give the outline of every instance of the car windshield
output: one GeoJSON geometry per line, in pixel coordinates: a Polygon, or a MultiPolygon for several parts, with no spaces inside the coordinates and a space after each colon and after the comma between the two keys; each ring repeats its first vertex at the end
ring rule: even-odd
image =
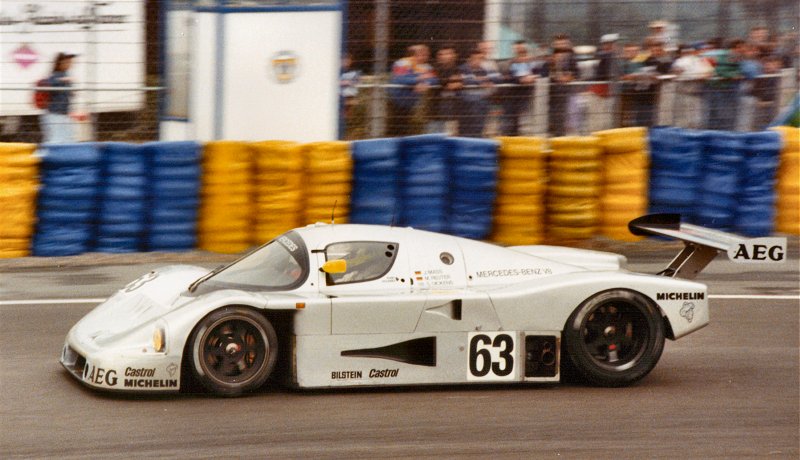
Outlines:
{"type": "Polygon", "coordinates": [[[296,288],[304,283],[308,275],[309,267],[308,254],[303,240],[296,232],[292,231],[281,236],[218,271],[213,272],[204,279],[199,280],[195,284],[201,284],[213,289],[226,288],[252,290],[287,290],[296,288]]]}

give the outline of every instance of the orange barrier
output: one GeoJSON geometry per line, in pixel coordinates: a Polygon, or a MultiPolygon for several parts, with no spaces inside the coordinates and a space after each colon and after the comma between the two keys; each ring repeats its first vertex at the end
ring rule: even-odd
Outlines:
{"type": "Polygon", "coordinates": [[[14,143],[0,143],[0,204],[0,258],[26,257],[30,254],[31,244],[36,218],[36,200],[39,184],[39,159],[33,155],[36,150],[36,144],[14,143]]]}
{"type": "Polygon", "coordinates": [[[647,128],[631,127],[601,131],[593,133],[599,140],[603,150],[602,189],[600,198],[601,222],[601,231],[604,236],[617,240],[632,241],[643,239],[630,233],[627,226],[628,222],[647,213],[648,203],[647,197],[649,173],[649,155],[647,147],[647,128]]]}
{"type": "Polygon", "coordinates": [[[529,245],[541,243],[545,235],[545,207],[544,203],[546,187],[546,167],[545,142],[543,138],[535,137],[500,137],[495,139],[500,142],[499,155],[499,165],[493,227],[491,239],[497,242],[510,245],[529,245]]]}
{"type": "Polygon", "coordinates": [[[777,173],[777,199],[776,230],[781,233],[800,235],[800,128],[782,126],[771,128],[781,133],[783,141],[783,148],[780,155],[780,161],[777,173]]]}
{"type": "Polygon", "coordinates": [[[251,247],[253,240],[254,203],[253,198],[253,149],[249,143],[230,141],[215,141],[205,144],[202,161],[203,173],[201,184],[201,201],[198,218],[198,248],[223,253],[235,253],[244,251],[251,247]]]}

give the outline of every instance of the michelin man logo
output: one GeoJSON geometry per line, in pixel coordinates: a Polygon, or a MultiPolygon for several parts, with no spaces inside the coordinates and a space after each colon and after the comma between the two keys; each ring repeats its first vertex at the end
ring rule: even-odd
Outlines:
{"type": "Polygon", "coordinates": [[[695,304],[691,302],[684,302],[684,303],[680,311],[680,316],[684,317],[690,324],[693,320],[695,304]]]}

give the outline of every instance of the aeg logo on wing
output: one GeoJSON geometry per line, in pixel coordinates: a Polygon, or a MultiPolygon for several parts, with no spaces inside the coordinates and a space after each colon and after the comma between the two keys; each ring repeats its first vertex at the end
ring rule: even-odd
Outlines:
{"type": "Polygon", "coordinates": [[[728,256],[732,261],[746,263],[760,262],[777,263],[784,262],[786,258],[786,252],[787,242],[786,238],[755,238],[732,246],[728,251],[728,256]]]}

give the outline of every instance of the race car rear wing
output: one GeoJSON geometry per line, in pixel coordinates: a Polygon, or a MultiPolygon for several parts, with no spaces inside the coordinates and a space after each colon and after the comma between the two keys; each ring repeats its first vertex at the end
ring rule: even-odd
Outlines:
{"type": "Polygon", "coordinates": [[[677,278],[693,279],[722,251],[726,252],[730,260],[741,263],[763,262],[780,263],[785,261],[787,242],[786,238],[748,238],[737,235],[682,222],[679,214],[653,214],[640,217],[628,223],[629,229],[634,235],[645,236],[656,235],[684,241],[684,248],[659,275],[677,278]]]}

